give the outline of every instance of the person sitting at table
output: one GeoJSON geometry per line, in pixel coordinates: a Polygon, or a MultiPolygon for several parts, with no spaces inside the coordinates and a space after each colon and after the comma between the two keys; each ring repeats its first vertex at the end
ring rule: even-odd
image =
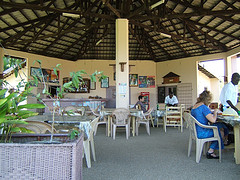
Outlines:
{"type": "Polygon", "coordinates": [[[138,101],[137,102],[134,106],[135,109],[136,107],[136,106],[140,105],[141,109],[143,112],[143,113],[147,112],[147,111],[143,103],[144,99],[144,96],[140,95],[138,97],[138,101]]]}
{"type": "Polygon", "coordinates": [[[165,105],[168,106],[177,106],[178,105],[178,101],[177,97],[173,94],[174,93],[170,91],[168,96],[165,97],[165,105]]]}
{"type": "MultiPolygon", "coordinates": [[[[193,107],[191,111],[192,116],[195,117],[196,120],[205,125],[208,125],[209,122],[214,124],[211,125],[219,127],[218,128],[219,134],[221,141],[221,146],[220,148],[224,148],[223,138],[226,139],[229,132],[225,124],[218,122],[216,122],[217,118],[217,109],[214,109],[213,115],[208,105],[210,104],[210,103],[212,99],[212,94],[208,91],[204,90],[199,96],[196,103],[193,107]]],[[[204,138],[213,137],[213,130],[211,129],[203,128],[197,125],[196,126],[197,134],[198,138],[204,138]]],[[[218,159],[219,157],[214,154],[214,150],[219,148],[218,144],[218,141],[212,141],[209,149],[207,153],[207,158],[210,159],[218,159]]]]}
{"type": "Polygon", "coordinates": [[[236,111],[238,113],[239,111],[237,107],[236,108],[238,96],[238,84],[240,80],[240,75],[237,73],[233,73],[231,78],[231,82],[225,84],[221,91],[220,97],[221,105],[222,103],[221,110],[223,111],[230,107],[236,111]]]}

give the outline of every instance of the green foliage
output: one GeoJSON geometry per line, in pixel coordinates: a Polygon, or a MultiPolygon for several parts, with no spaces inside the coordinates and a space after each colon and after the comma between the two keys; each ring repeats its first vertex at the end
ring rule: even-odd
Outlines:
{"type": "Polygon", "coordinates": [[[21,132],[30,132],[30,131],[24,128],[15,127],[16,124],[26,124],[28,123],[23,120],[27,118],[38,115],[38,113],[33,112],[26,109],[44,108],[45,106],[42,104],[31,104],[19,105],[24,101],[26,100],[26,96],[28,96],[29,90],[27,90],[21,93],[19,92],[10,92],[5,89],[4,90],[0,90],[0,125],[1,123],[0,129],[2,133],[1,132],[2,135],[1,142],[10,142],[12,133],[21,132]]]}
{"type": "MultiPolygon", "coordinates": [[[[17,127],[16,124],[24,124],[28,123],[24,121],[26,118],[38,115],[38,113],[33,112],[27,109],[45,108],[46,106],[40,97],[40,93],[36,94],[32,93],[33,86],[38,86],[41,79],[44,86],[42,93],[53,99],[50,94],[46,85],[45,78],[43,78],[43,72],[41,72],[42,77],[32,76],[33,79],[26,81],[22,78],[15,88],[14,90],[7,88],[8,82],[0,79],[0,87],[3,87],[0,90],[0,130],[2,135],[1,142],[11,142],[12,133],[20,132],[27,133],[32,133],[32,131],[22,127],[17,127]],[[24,104],[24,102],[28,96],[34,97],[38,100],[44,104],[24,104]]],[[[97,78],[100,81],[107,77],[101,72],[95,71],[93,74],[89,75],[83,70],[78,71],[69,73],[72,81],[63,84],[61,88],[57,88],[57,97],[54,101],[54,110],[58,105],[59,99],[63,98],[65,92],[72,91],[80,85],[83,81],[83,76],[89,76],[92,82],[96,82],[97,78]]],[[[15,77],[19,77],[20,64],[23,60],[11,60],[5,58],[5,62],[9,64],[5,66],[14,68],[15,77]]],[[[72,139],[80,134],[77,130],[72,130],[70,137],[72,139]]],[[[53,68],[54,74],[58,76],[58,72],[60,69],[60,64],[58,64],[53,68]]],[[[39,60],[35,60],[33,64],[37,63],[42,70],[42,62],[39,60]]],[[[71,116],[72,112],[66,112],[71,116]]],[[[54,112],[53,110],[53,121],[54,119],[54,112]]]]}
{"type": "MultiPolygon", "coordinates": [[[[21,78],[20,82],[19,82],[15,88],[16,89],[9,88],[9,83],[5,81],[1,80],[0,85],[0,122],[1,142],[11,142],[11,137],[13,133],[21,132],[28,133],[33,133],[33,132],[23,127],[16,127],[17,124],[28,124],[25,121],[26,118],[38,115],[38,113],[28,110],[29,109],[44,108],[46,107],[42,104],[24,104],[27,99],[27,96],[32,95],[31,91],[33,89],[28,82],[21,78]]],[[[20,76],[19,71],[21,62],[22,64],[22,60],[16,59],[8,59],[8,63],[9,63],[7,67],[11,67],[14,69],[15,77],[16,77],[20,76]]]]}
{"type": "Polygon", "coordinates": [[[80,132],[76,130],[72,130],[70,133],[70,135],[69,135],[71,140],[75,139],[74,138],[79,136],[80,134],[80,132]]]}

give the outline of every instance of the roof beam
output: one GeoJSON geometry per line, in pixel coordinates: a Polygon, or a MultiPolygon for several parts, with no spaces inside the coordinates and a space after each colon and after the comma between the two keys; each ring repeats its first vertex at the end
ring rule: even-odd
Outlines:
{"type": "MultiPolygon", "coordinates": [[[[53,33],[46,35],[39,36],[36,40],[41,40],[51,37],[56,37],[56,36],[69,33],[82,30],[87,29],[94,28],[108,24],[113,23],[110,21],[105,21],[103,22],[98,23],[94,24],[93,24],[86,26],[74,28],[69,29],[62,31],[59,35],[58,32],[54,33],[53,33]]],[[[24,44],[28,42],[31,42],[32,40],[33,39],[29,39],[27,40],[20,40],[15,42],[15,44],[24,44]]],[[[9,45],[9,41],[5,42],[4,40],[4,45],[7,46],[9,45]]],[[[28,28],[30,29],[33,27],[28,28]]],[[[18,35],[17,37],[19,37],[18,35]]]]}
{"type": "Polygon", "coordinates": [[[103,4],[109,8],[118,18],[121,18],[121,16],[119,12],[109,3],[109,0],[102,0],[103,4]]]}
{"type": "MultiPolygon", "coordinates": [[[[180,39],[194,44],[201,45],[202,47],[206,46],[207,47],[219,50],[223,50],[220,47],[211,45],[208,44],[204,45],[204,43],[198,41],[192,40],[188,38],[184,37],[180,35],[178,35],[168,32],[160,30],[157,30],[157,32],[163,33],[171,35],[172,38],[180,39]]],[[[142,27],[153,31],[154,29],[153,27],[146,25],[143,24],[135,21],[133,20],[128,21],[131,23],[142,27]]]]}

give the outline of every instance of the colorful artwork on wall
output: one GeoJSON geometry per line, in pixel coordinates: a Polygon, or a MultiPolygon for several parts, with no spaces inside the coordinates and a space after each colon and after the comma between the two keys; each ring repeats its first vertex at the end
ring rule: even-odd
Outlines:
{"type": "Polygon", "coordinates": [[[137,87],[138,85],[138,74],[129,74],[129,86],[132,87],[137,87]]]}
{"type": "Polygon", "coordinates": [[[59,81],[59,71],[57,71],[57,75],[55,74],[53,70],[47,69],[43,69],[35,67],[31,67],[30,71],[30,75],[33,76],[37,76],[35,77],[39,78],[40,81],[42,81],[41,77],[44,77],[44,81],[54,83],[58,83],[59,81]]]}
{"type": "Polygon", "coordinates": [[[147,87],[150,88],[155,88],[155,76],[147,76],[147,87]]]}
{"type": "Polygon", "coordinates": [[[139,76],[139,82],[138,80],[139,84],[139,88],[155,88],[155,76],[139,76]]]}
{"type": "Polygon", "coordinates": [[[139,76],[139,88],[147,88],[147,76],[139,76]]]}
{"type": "Polygon", "coordinates": [[[101,88],[108,88],[109,86],[109,77],[106,78],[101,80],[101,88]]]}

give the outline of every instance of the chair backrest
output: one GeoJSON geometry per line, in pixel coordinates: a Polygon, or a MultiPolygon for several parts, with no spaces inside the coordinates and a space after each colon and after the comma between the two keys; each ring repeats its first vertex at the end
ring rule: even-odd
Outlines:
{"type": "Polygon", "coordinates": [[[151,114],[153,110],[153,108],[150,108],[147,112],[143,113],[144,119],[147,119],[148,116],[151,115],[151,114]]]}
{"type": "Polygon", "coordinates": [[[86,111],[85,107],[77,107],[77,109],[76,113],[78,113],[83,116],[84,114],[85,116],[85,111],[86,111]]]}
{"type": "Polygon", "coordinates": [[[119,125],[124,125],[128,123],[130,115],[130,111],[128,109],[124,108],[117,108],[117,109],[113,111],[112,115],[114,116],[113,123],[119,125]]]}
{"type": "Polygon", "coordinates": [[[175,119],[182,118],[182,107],[177,107],[167,106],[166,109],[166,116],[167,120],[168,118],[175,119]]]}
{"type": "Polygon", "coordinates": [[[150,108],[145,114],[146,115],[150,115],[152,113],[153,109],[154,108],[150,108]]]}
{"type": "Polygon", "coordinates": [[[183,112],[185,108],[185,104],[181,104],[179,105],[182,109],[183,112]]]}
{"type": "Polygon", "coordinates": [[[98,108],[93,109],[89,109],[91,110],[92,114],[98,117],[100,117],[100,115],[98,111],[98,110],[100,106],[99,104],[97,107],[98,108]]]}
{"type": "Polygon", "coordinates": [[[84,132],[85,136],[84,137],[84,141],[86,141],[90,140],[93,136],[94,132],[95,132],[98,121],[100,117],[96,117],[95,119],[90,122],[90,124],[86,122],[82,123],[79,125],[79,129],[84,132]]]}
{"type": "MultiPolygon", "coordinates": [[[[90,124],[92,129],[91,128],[92,133],[94,133],[96,129],[96,127],[100,117],[97,117],[93,120],[92,120],[90,124]]],[[[92,135],[92,134],[91,133],[91,135],[92,135]]]]}
{"type": "Polygon", "coordinates": [[[136,107],[136,109],[141,109],[141,105],[139,104],[137,104],[136,107]]]}
{"type": "MultiPolygon", "coordinates": [[[[187,122],[189,126],[190,130],[195,137],[195,138],[199,137],[197,135],[196,125],[197,125],[203,128],[213,128],[218,129],[216,128],[218,127],[214,126],[205,125],[196,120],[190,113],[186,112],[184,112],[184,118],[187,122]]],[[[220,136],[219,135],[217,130],[215,133],[214,131],[214,137],[220,136]]]]}
{"type": "Polygon", "coordinates": [[[184,120],[186,121],[191,135],[191,137],[195,137],[196,139],[197,135],[195,123],[195,119],[190,113],[186,112],[184,112],[183,115],[184,120]]]}
{"type": "MultiPolygon", "coordinates": [[[[25,121],[29,123],[27,124],[18,124],[15,126],[19,127],[23,127],[34,132],[34,133],[39,134],[51,133],[52,129],[52,126],[49,124],[44,122],[38,121],[25,121]]],[[[56,133],[57,132],[55,128],[53,128],[54,133],[56,133]]]]}
{"type": "Polygon", "coordinates": [[[79,115],[83,116],[85,113],[85,108],[83,107],[69,106],[65,107],[64,106],[62,114],[69,114],[70,116],[79,115]]]}

